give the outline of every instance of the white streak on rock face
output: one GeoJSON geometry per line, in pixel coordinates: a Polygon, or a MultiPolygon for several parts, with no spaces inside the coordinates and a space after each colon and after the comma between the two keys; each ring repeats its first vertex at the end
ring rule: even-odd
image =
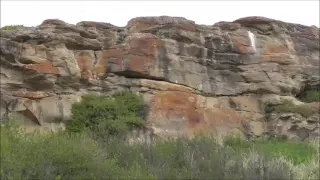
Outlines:
{"type": "Polygon", "coordinates": [[[247,31],[248,33],[248,34],[250,41],[251,45],[255,52],[256,52],[256,47],[255,36],[251,31],[247,31]]]}

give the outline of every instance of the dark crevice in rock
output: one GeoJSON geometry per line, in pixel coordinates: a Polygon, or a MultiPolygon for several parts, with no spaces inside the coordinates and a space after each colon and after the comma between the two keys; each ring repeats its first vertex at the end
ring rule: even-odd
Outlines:
{"type": "Polygon", "coordinates": [[[22,57],[21,59],[20,57],[20,62],[24,64],[24,65],[31,64],[35,64],[35,62],[29,59],[22,57]]]}
{"type": "Polygon", "coordinates": [[[122,29],[118,30],[118,36],[116,42],[116,44],[122,44],[126,38],[127,36],[127,34],[123,31],[125,30],[120,30],[122,29]]]}
{"type": "Polygon", "coordinates": [[[25,43],[33,39],[28,35],[20,35],[18,36],[17,36],[13,38],[9,39],[12,41],[20,43],[25,43]]]}
{"type": "Polygon", "coordinates": [[[33,74],[26,75],[27,78],[23,80],[23,84],[24,82],[30,89],[35,90],[39,90],[44,91],[52,89],[54,87],[54,83],[46,78],[45,76],[38,73],[37,73],[32,75],[33,74]]]}
{"type": "MultiPolygon", "coordinates": [[[[186,85],[173,82],[163,78],[151,76],[137,72],[126,70],[127,71],[113,72],[115,75],[122,76],[126,78],[135,79],[145,79],[157,81],[161,81],[173,84],[179,85],[184,87],[193,89],[194,90],[196,94],[202,95],[208,97],[235,97],[240,95],[241,96],[246,94],[250,94],[253,92],[247,92],[232,94],[217,94],[207,93],[186,85]]],[[[213,82],[211,86],[215,87],[213,82]]]]}
{"type": "Polygon", "coordinates": [[[10,53],[9,55],[9,53],[5,53],[0,50],[1,58],[2,61],[7,61],[7,63],[11,63],[9,64],[16,63],[17,62],[15,57],[10,53]]]}
{"type": "MultiPolygon", "coordinates": [[[[320,92],[320,82],[314,82],[316,83],[309,82],[307,81],[303,87],[302,87],[298,93],[297,92],[295,97],[298,99],[303,100],[304,100],[307,95],[307,93],[312,91],[316,92],[320,92]]],[[[320,99],[317,100],[320,101],[320,99]]]]}
{"type": "Polygon", "coordinates": [[[164,29],[158,30],[158,31],[157,35],[161,38],[166,38],[176,40],[178,42],[182,42],[187,44],[191,44],[195,43],[195,44],[200,44],[201,43],[196,43],[193,40],[188,37],[184,36],[180,34],[179,29],[174,28],[170,28],[168,29],[164,29]]]}
{"type": "Polygon", "coordinates": [[[20,111],[17,113],[21,113],[21,114],[29,119],[34,123],[40,126],[41,126],[41,125],[37,118],[31,111],[27,109],[28,110],[20,111]]]}
{"type": "Polygon", "coordinates": [[[207,57],[205,58],[209,59],[212,59],[213,57],[214,52],[213,45],[213,44],[210,37],[205,37],[205,43],[204,47],[207,48],[207,57]]]}
{"type": "Polygon", "coordinates": [[[150,76],[146,74],[143,74],[138,72],[127,70],[126,71],[114,72],[115,75],[123,76],[127,78],[142,79],[146,79],[158,81],[165,81],[165,79],[158,77],[150,76]]]}
{"type": "Polygon", "coordinates": [[[98,61],[97,53],[96,55],[97,51],[93,51],[95,52],[93,53],[94,55],[94,59],[93,66],[94,68],[97,63],[98,61]]]}
{"type": "Polygon", "coordinates": [[[87,46],[83,45],[85,43],[81,44],[77,44],[66,42],[65,45],[68,50],[74,50],[72,51],[77,50],[91,50],[95,51],[102,50],[102,48],[100,47],[87,46]]]}
{"type": "Polygon", "coordinates": [[[4,58],[2,57],[4,56],[0,56],[0,58],[1,66],[4,67],[14,68],[14,69],[23,71],[25,68],[24,68],[22,63],[18,62],[13,63],[8,61],[4,58]]]}
{"type": "Polygon", "coordinates": [[[85,31],[81,31],[80,33],[79,31],[79,35],[84,38],[93,39],[97,39],[98,38],[97,34],[91,33],[85,31]]]}
{"type": "Polygon", "coordinates": [[[158,55],[158,59],[162,61],[159,62],[159,67],[157,68],[162,69],[163,69],[164,73],[164,77],[165,79],[169,79],[169,68],[170,60],[167,56],[167,51],[165,47],[161,47],[159,50],[158,55]]]}
{"type": "Polygon", "coordinates": [[[80,87],[80,79],[76,77],[68,77],[60,76],[60,74],[57,78],[56,84],[62,87],[63,88],[71,87],[72,88],[78,90],[80,87]]]}
{"type": "Polygon", "coordinates": [[[52,41],[53,39],[50,37],[42,38],[44,37],[34,37],[26,42],[29,44],[40,45],[45,44],[52,41]]]}
{"type": "Polygon", "coordinates": [[[238,108],[237,107],[237,105],[233,100],[229,99],[230,107],[234,109],[238,108]]]}
{"type": "Polygon", "coordinates": [[[0,123],[7,122],[9,119],[9,106],[10,102],[9,100],[9,104],[6,100],[5,101],[3,97],[6,96],[2,93],[4,92],[1,92],[0,97],[0,109],[5,112],[0,112],[0,123]]]}

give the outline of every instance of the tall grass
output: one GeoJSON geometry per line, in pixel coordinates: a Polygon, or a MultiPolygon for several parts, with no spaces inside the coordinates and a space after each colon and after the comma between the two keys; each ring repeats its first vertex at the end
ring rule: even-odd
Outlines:
{"type": "Polygon", "coordinates": [[[242,151],[253,150],[264,154],[269,157],[283,157],[291,161],[294,165],[311,162],[313,159],[317,158],[317,149],[312,144],[300,141],[289,141],[277,139],[265,140],[259,140],[245,141],[238,138],[225,138],[225,146],[229,146],[238,151],[242,151]]]}
{"type": "Polygon", "coordinates": [[[104,152],[99,149],[97,143],[83,134],[67,135],[65,133],[51,134],[38,134],[40,133],[27,134],[17,128],[1,127],[1,180],[17,180],[22,179],[26,180],[43,179],[91,179],[112,178],[118,176],[114,176],[123,172],[117,167],[112,159],[103,159],[104,152]],[[107,173],[104,169],[108,169],[107,173]]]}
{"type": "Polygon", "coordinates": [[[41,179],[67,180],[72,179],[167,179],[217,179],[221,180],[228,179],[262,179],[266,180],[277,179],[312,179],[319,178],[318,167],[315,149],[309,148],[309,144],[303,143],[291,144],[285,141],[274,142],[248,142],[237,139],[227,139],[223,145],[219,145],[210,137],[203,136],[190,139],[157,140],[152,144],[138,144],[130,145],[126,140],[115,137],[107,137],[103,139],[93,140],[89,134],[85,133],[72,134],[63,132],[55,134],[41,134],[37,133],[27,134],[20,130],[12,127],[4,126],[1,130],[1,180],[15,180],[24,179],[28,180],[41,179]],[[302,151],[298,150],[305,148],[309,149],[302,151]]]}
{"type": "Polygon", "coordinates": [[[67,131],[55,134],[27,133],[13,126],[8,125],[1,127],[1,167],[0,176],[1,180],[33,180],[37,179],[52,180],[94,179],[98,180],[109,179],[146,179],[150,180],[159,179],[194,179],[227,180],[231,179],[256,180],[264,180],[279,179],[283,180],[300,179],[312,179],[319,178],[318,168],[319,168],[317,152],[315,148],[309,144],[304,142],[290,143],[282,140],[260,141],[246,141],[236,138],[226,138],[222,143],[218,143],[213,137],[205,136],[198,136],[192,139],[181,138],[168,140],[155,139],[152,143],[140,143],[130,144],[126,138],[126,133],[135,128],[142,126],[146,108],[142,98],[128,92],[123,92],[110,97],[90,95],[83,97],[82,101],[73,105],[72,110],[72,121],[67,124],[67,131]]]}

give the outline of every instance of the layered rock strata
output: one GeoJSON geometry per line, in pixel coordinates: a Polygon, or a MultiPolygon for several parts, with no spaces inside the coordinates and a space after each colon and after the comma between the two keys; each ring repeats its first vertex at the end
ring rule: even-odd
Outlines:
{"type": "MultiPolygon", "coordinates": [[[[80,22],[74,25],[55,19],[44,20],[40,26],[15,30],[2,30],[0,51],[1,55],[1,118],[6,120],[10,115],[23,120],[26,126],[36,127],[41,126],[54,130],[64,127],[70,117],[72,103],[82,100],[81,95],[92,92],[108,94],[123,90],[128,90],[142,94],[149,107],[147,118],[147,128],[160,137],[190,136],[197,132],[211,132],[221,135],[236,133],[246,137],[261,137],[271,132],[287,136],[292,139],[308,139],[319,138],[319,113],[306,119],[294,113],[274,114],[266,118],[264,108],[266,104],[280,104],[286,99],[298,104],[303,104],[296,97],[308,85],[319,86],[320,75],[319,46],[319,28],[283,22],[262,17],[248,17],[239,19],[233,22],[220,22],[213,25],[198,25],[194,22],[180,17],[160,16],[162,17],[140,17],[130,20],[125,27],[117,27],[108,23],[94,22],[80,22]]],[[[310,106],[319,106],[318,102],[310,103],[310,106]]]]}

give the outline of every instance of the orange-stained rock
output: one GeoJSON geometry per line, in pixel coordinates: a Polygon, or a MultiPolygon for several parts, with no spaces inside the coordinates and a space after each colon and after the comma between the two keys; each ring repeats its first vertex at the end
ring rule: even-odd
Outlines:
{"type": "Polygon", "coordinates": [[[82,78],[85,79],[89,79],[93,78],[93,75],[91,70],[83,70],[81,73],[82,78]]]}
{"type": "Polygon", "coordinates": [[[93,74],[95,74],[99,77],[104,76],[107,71],[109,61],[113,61],[111,62],[118,64],[116,65],[121,65],[121,61],[125,53],[124,49],[121,47],[115,46],[114,48],[106,50],[96,52],[97,56],[97,62],[94,66],[93,70],[93,74]]]}
{"type": "Polygon", "coordinates": [[[39,91],[30,92],[32,91],[19,90],[21,91],[13,91],[12,94],[14,96],[26,98],[33,99],[39,99],[43,98],[51,96],[50,95],[50,94],[45,92],[39,91]]]}
{"type": "Polygon", "coordinates": [[[59,74],[59,70],[50,63],[42,63],[40,64],[28,64],[24,66],[25,68],[29,69],[34,70],[40,73],[53,74],[59,74]]]}
{"type": "Polygon", "coordinates": [[[127,54],[143,56],[150,56],[154,58],[155,54],[160,46],[161,45],[161,41],[160,40],[157,36],[149,34],[141,34],[137,33],[130,36],[128,37],[126,41],[128,50],[127,53],[127,54]]]}
{"type": "Polygon", "coordinates": [[[240,126],[240,120],[239,116],[235,111],[235,110],[230,108],[224,107],[220,107],[222,108],[212,109],[205,109],[204,111],[206,124],[208,129],[219,131],[219,128],[222,127],[231,131],[235,128],[239,128],[240,126]]]}
{"type": "Polygon", "coordinates": [[[287,54],[273,54],[271,55],[261,55],[261,62],[274,62],[284,65],[296,64],[297,62],[297,61],[294,57],[294,56],[287,54]]]}
{"type": "Polygon", "coordinates": [[[76,59],[81,72],[81,76],[83,79],[87,79],[92,78],[92,73],[93,65],[95,60],[95,56],[93,51],[79,51],[75,52],[75,57],[76,59]]]}
{"type": "Polygon", "coordinates": [[[150,107],[150,115],[151,113],[150,121],[156,123],[164,123],[170,128],[172,128],[168,126],[172,126],[172,120],[173,122],[177,119],[176,121],[185,121],[187,128],[195,128],[200,124],[204,123],[203,115],[198,110],[195,102],[190,101],[190,97],[196,98],[196,95],[182,92],[167,91],[165,92],[159,92],[155,93],[154,97],[151,102],[150,107]],[[164,118],[157,119],[156,116],[164,118]]]}
{"type": "Polygon", "coordinates": [[[285,54],[289,53],[289,49],[286,45],[280,44],[282,45],[277,45],[271,46],[273,45],[268,45],[262,53],[264,55],[278,53],[285,53],[285,54]]]}
{"type": "Polygon", "coordinates": [[[150,74],[150,70],[151,71],[155,68],[156,62],[156,55],[158,50],[161,46],[162,45],[161,40],[157,37],[153,35],[149,34],[133,34],[133,36],[128,37],[126,42],[128,50],[127,49],[126,54],[124,57],[124,64],[122,66],[126,67],[126,71],[127,70],[138,72],[144,74],[150,74]]]}
{"type": "Polygon", "coordinates": [[[184,135],[197,133],[205,131],[210,132],[217,132],[222,127],[226,130],[231,132],[235,129],[240,127],[240,120],[236,112],[230,108],[226,108],[212,109],[201,107],[197,102],[198,95],[188,92],[184,92],[185,88],[182,86],[180,86],[180,90],[176,86],[176,89],[172,91],[167,90],[165,91],[160,91],[155,93],[153,98],[150,102],[150,113],[148,121],[156,126],[165,128],[169,129],[180,128],[184,129],[184,135]],[[179,125],[179,128],[174,126],[179,125]]]}
{"type": "Polygon", "coordinates": [[[252,54],[254,53],[252,48],[251,45],[248,44],[244,42],[239,39],[237,39],[233,38],[232,40],[234,45],[235,45],[237,52],[239,52],[241,54],[252,54]]]}
{"type": "Polygon", "coordinates": [[[194,24],[188,23],[182,23],[178,25],[177,26],[177,27],[187,31],[195,31],[196,30],[196,26],[194,24]]]}
{"type": "Polygon", "coordinates": [[[84,52],[80,52],[80,53],[76,55],[76,60],[77,58],[78,65],[81,70],[91,70],[93,67],[93,61],[94,61],[88,54],[84,52]]]}
{"type": "Polygon", "coordinates": [[[125,42],[125,46],[115,46],[111,49],[105,50],[100,52],[98,56],[98,61],[94,68],[94,73],[100,76],[107,72],[111,72],[132,71],[148,75],[150,75],[151,71],[155,69],[156,61],[156,57],[158,50],[162,45],[161,40],[157,37],[151,34],[145,34],[135,33],[128,37],[125,42]]]}
{"type": "Polygon", "coordinates": [[[154,58],[149,58],[145,56],[127,55],[126,58],[126,66],[128,67],[127,69],[131,71],[137,72],[148,75],[150,74],[150,70],[151,70],[155,67],[155,63],[156,63],[154,58]]]}
{"type": "MultiPolygon", "coordinates": [[[[241,129],[241,121],[246,120],[249,129],[240,131],[261,138],[273,129],[265,128],[267,123],[277,126],[282,125],[286,135],[295,122],[306,124],[295,130],[290,130],[290,136],[301,131],[309,137],[320,137],[315,128],[319,128],[316,116],[312,119],[302,119],[297,115],[290,115],[292,120],[281,120],[288,115],[276,117],[266,123],[266,115],[263,109],[266,102],[273,102],[272,97],[289,97],[299,104],[305,104],[296,98],[307,88],[317,88],[319,84],[319,28],[284,22],[261,17],[247,17],[231,22],[220,22],[213,25],[196,25],[193,21],[180,17],[159,16],[161,17],[140,17],[130,20],[126,27],[117,27],[107,23],[86,21],[74,25],[55,19],[47,20],[36,28],[25,28],[13,31],[5,30],[1,32],[0,43],[1,70],[1,108],[0,119],[13,112],[22,114],[32,119],[36,119],[40,125],[65,123],[70,118],[72,103],[79,102],[80,94],[94,92],[109,94],[124,90],[139,92],[150,106],[150,111],[146,119],[149,126],[162,135],[174,137],[202,132],[218,132],[223,134],[241,129]]],[[[317,111],[318,103],[311,106],[317,111]]]]}
{"type": "Polygon", "coordinates": [[[153,26],[156,26],[157,24],[156,22],[149,20],[142,20],[136,21],[132,20],[128,22],[127,27],[129,26],[131,29],[131,31],[136,32],[140,32],[142,30],[149,28],[153,26]]]}

